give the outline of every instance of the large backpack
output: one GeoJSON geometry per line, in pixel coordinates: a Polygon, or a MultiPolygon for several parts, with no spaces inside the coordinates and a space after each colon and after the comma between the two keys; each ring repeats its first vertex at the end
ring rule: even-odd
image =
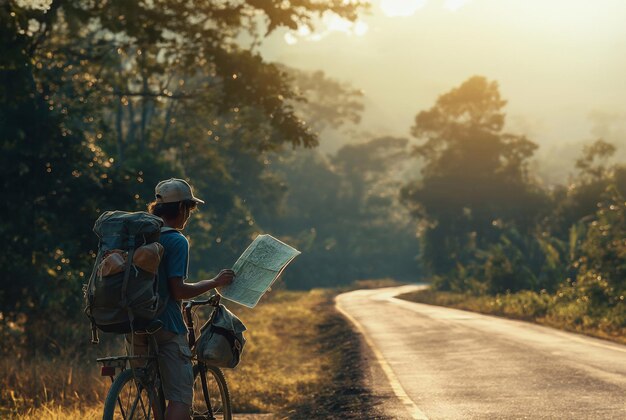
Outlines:
{"type": "MultiPolygon", "coordinates": [[[[127,333],[146,328],[162,310],[167,302],[160,302],[158,290],[157,271],[154,267],[143,269],[141,263],[146,249],[163,251],[158,242],[163,221],[158,217],[146,212],[135,212],[109,211],[102,214],[95,223],[93,230],[99,239],[98,251],[92,274],[85,289],[86,307],[85,312],[92,322],[92,343],[98,343],[97,328],[104,332],[127,333]]],[[[156,262],[157,269],[160,258],[158,254],[156,262]]]]}

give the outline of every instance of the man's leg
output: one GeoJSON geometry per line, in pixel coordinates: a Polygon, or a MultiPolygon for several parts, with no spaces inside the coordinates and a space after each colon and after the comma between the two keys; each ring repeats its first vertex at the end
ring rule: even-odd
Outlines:
{"type": "Polygon", "coordinates": [[[159,364],[165,398],[168,402],[165,418],[167,420],[186,420],[190,418],[190,408],[192,403],[193,393],[193,385],[194,379],[191,358],[192,355],[188,345],[186,334],[177,335],[167,331],[159,331],[158,335],[159,349],[159,364]]]}
{"type": "Polygon", "coordinates": [[[186,404],[176,401],[170,401],[167,407],[166,413],[165,420],[186,420],[190,419],[190,407],[186,404]]]}

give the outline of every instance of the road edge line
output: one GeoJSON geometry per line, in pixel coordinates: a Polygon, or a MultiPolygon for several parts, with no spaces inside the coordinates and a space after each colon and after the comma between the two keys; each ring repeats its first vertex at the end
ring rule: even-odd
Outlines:
{"type": "Polygon", "coordinates": [[[402,403],[408,411],[412,418],[416,420],[428,420],[428,418],[425,414],[408,395],[404,389],[390,366],[384,358],[382,354],[371,340],[366,334],[366,332],[360,323],[352,316],[339,306],[339,302],[335,298],[335,307],[339,313],[351,322],[363,338],[374,354],[378,362],[386,376],[395,395],[402,403]]]}

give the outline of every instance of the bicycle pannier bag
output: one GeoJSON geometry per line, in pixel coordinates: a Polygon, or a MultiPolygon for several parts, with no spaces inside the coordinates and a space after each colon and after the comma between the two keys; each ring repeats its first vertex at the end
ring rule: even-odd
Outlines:
{"type": "Polygon", "coordinates": [[[229,368],[234,368],[239,364],[243,350],[246,341],[243,334],[246,328],[242,321],[226,308],[224,305],[220,304],[215,310],[216,312],[212,315],[211,320],[202,327],[200,336],[195,345],[195,351],[199,359],[213,366],[229,368]]]}
{"type": "Polygon", "coordinates": [[[92,341],[97,342],[96,327],[104,332],[125,333],[144,328],[157,316],[164,303],[159,301],[158,286],[156,273],[164,249],[158,242],[163,219],[146,212],[134,212],[110,211],[102,214],[96,221],[93,230],[100,240],[93,271],[85,290],[86,306],[85,312],[92,322],[92,341]]]}

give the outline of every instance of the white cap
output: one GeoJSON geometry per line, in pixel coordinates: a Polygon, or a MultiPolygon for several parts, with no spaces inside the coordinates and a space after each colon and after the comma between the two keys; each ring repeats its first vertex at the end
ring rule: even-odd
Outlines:
{"type": "Polygon", "coordinates": [[[159,203],[170,203],[190,200],[204,205],[204,200],[199,199],[193,195],[192,188],[187,182],[181,179],[172,178],[170,179],[159,182],[155,188],[156,201],[159,203]]]}

